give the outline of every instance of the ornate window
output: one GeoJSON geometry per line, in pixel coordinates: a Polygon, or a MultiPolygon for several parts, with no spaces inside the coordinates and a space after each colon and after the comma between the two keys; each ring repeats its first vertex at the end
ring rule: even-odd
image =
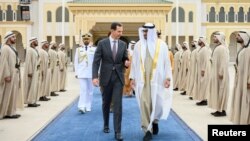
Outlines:
{"type": "MultiPolygon", "coordinates": [[[[179,22],[185,22],[185,12],[183,8],[181,7],[179,7],[179,20],[178,18],[179,22]]],[[[176,22],[176,9],[175,7],[172,11],[172,22],[176,22]]]]}
{"type": "Polygon", "coordinates": [[[232,7],[230,7],[230,9],[228,13],[228,22],[234,22],[235,20],[235,15],[234,8],[232,7]]]}
{"type": "Polygon", "coordinates": [[[222,7],[220,8],[219,17],[219,22],[225,22],[225,12],[224,7],[222,7]]]}
{"type": "Polygon", "coordinates": [[[13,21],[13,12],[10,4],[9,6],[8,4],[6,14],[7,15],[6,20],[7,21],[13,21]]]}
{"type": "Polygon", "coordinates": [[[216,16],[215,12],[215,8],[213,7],[210,8],[209,17],[209,22],[215,22],[215,18],[216,16]]]}
{"type": "MultiPolygon", "coordinates": [[[[58,7],[60,8],[57,8],[56,13],[56,22],[62,22],[62,7],[58,7]]],[[[69,11],[66,7],[65,10],[65,22],[69,22],[69,11]]]]}
{"type": "Polygon", "coordinates": [[[247,13],[247,22],[250,22],[250,6],[249,9],[247,13]]]}
{"type": "Polygon", "coordinates": [[[52,15],[51,11],[47,11],[47,22],[52,22],[52,15]]]}
{"type": "Polygon", "coordinates": [[[244,12],[243,7],[241,7],[239,8],[238,17],[238,22],[244,22],[244,12]]]}
{"type": "Polygon", "coordinates": [[[193,22],[193,12],[191,10],[189,13],[189,22],[193,22]]]}
{"type": "Polygon", "coordinates": [[[16,20],[18,21],[22,21],[21,14],[21,8],[19,4],[16,12],[16,20]]]}
{"type": "Polygon", "coordinates": [[[3,12],[0,6],[0,21],[3,21],[3,12]]]}

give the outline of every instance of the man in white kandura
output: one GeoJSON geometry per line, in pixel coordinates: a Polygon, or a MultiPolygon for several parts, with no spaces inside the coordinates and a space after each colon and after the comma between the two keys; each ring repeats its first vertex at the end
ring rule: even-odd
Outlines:
{"type": "Polygon", "coordinates": [[[139,36],[140,40],[136,43],[132,58],[133,58],[131,68],[130,76],[131,84],[135,91],[137,100],[139,105],[141,117],[141,124],[143,131],[144,129],[145,136],[143,137],[143,141],[150,141],[152,138],[152,132],[154,135],[158,134],[158,121],[161,119],[166,119],[168,116],[172,102],[173,87],[172,82],[172,75],[171,66],[169,58],[168,48],[165,42],[157,38],[156,30],[154,24],[150,23],[147,23],[140,28],[139,29],[139,36]]]}
{"type": "Polygon", "coordinates": [[[79,112],[83,113],[91,111],[92,100],[93,94],[92,73],[92,66],[95,50],[96,48],[91,46],[90,43],[92,36],[90,33],[87,33],[83,35],[82,34],[83,44],[84,42],[83,46],[79,47],[76,49],[74,65],[75,67],[75,71],[76,79],[77,77],[80,81],[80,96],[79,100],[78,105],[79,112]]]}

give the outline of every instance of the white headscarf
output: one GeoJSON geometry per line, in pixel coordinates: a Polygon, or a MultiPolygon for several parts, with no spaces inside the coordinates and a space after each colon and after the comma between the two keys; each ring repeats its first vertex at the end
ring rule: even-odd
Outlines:
{"type": "Polygon", "coordinates": [[[244,47],[250,46],[250,33],[246,31],[239,31],[239,34],[242,39],[243,39],[244,43],[244,47]]]}
{"type": "Polygon", "coordinates": [[[145,24],[141,27],[139,29],[139,39],[140,39],[142,55],[143,59],[145,58],[146,52],[146,51],[147,46],[151,57],[154,58],[155,50],[156,43],[158,38],[157,36],[157,32],[155,28],[155,25],[151,23],[147,23],[145,24]],[[143,34],[143,30],[148,30],[147,35],[147,41],[144,37],[143,34]]]}
{"type": "Polygon", "coordinates": [[[199,40],[205,44],[205,46],[208,46],[207,41],[205,36],[201,36],[200,38],[199,36],[199,40]]]}
{"type": "Polygon", "coordinates": [[[198,40],[200,39],[195,39],[192,41],[197,49],[198,46],[198,40]]]}
{"type": "Polygon", "coordinates": [[[60,48],[65,47],[65,44],[61,43],[59,45],[59,49],[62,49],[60,48]]]}
{"type": "Polygon", "coordinates": [[[128,50],[130,55],[132,56],[133,54],[133,50],[135,50],[130,47],[133,45],[135,45],[136,42],[134,41],[130,41],[129,45],[128,46],[128,50]]]}
{"type": "Polygon", "coordinates": [[[29,41],[30,46],[34,41],[37,41],[37,38],[35,37],[31,37],[29,41]]]}
{"type": "Polygon", "coordinates": [[[183,51],[181,45],[178,43],[177,42],[176,46],[178,50],[179,51],[183,51]]]}
{"type": "Polygon", "coordinates": [[[219,40],[220,43],[226,47],[227,47],[227,45],[225,41],[225,34],[222,32],[217,32],[213,35],[219,40]]]}
{"type": "Polygon", "coordinates": [[[16,35],[11,31],[9,31],[5,34],[4,39],[4,43],[5,45],[9,38],[10,38],[16,35]]]}
{"type": "Polygon", "coordinates": [[[44,40],[41,42],[41,49],[45,44],[49,44],[48,41],[44,40]]]}
{"type": "Polygon", "coordinates": [[[57,44],[56,43],[55,41],[51,41],[50,44],[49,48],[51,49],[51,47],[52,47],[57,44]]]}
{"type": "Polygon", "coordinates": [[[190,50],[189,43],[186,41],[184,41],[183,44],[187,49],[188,50],[190,50]]]}

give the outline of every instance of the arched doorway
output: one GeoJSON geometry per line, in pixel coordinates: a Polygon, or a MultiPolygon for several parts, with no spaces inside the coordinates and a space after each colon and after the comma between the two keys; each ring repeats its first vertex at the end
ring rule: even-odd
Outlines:
{"type": "Polygon", "coordinates": [[[238,42],[237,44],[236,37],[238,33],[236,30],[235,32],[231,33],[230,38],[230,42],[228,48],[229,46],[230,57],[230,61],[236,62],[234,61],[236,61],[237,53],[240,48],[240,44],[238,42]]]}
{"type": "Polygon", "coordinates": [[[17,31],[12,31],[15,33],[16,37],[16,42],[15,46],[18,52],[18,55],[22,63],[23,62],[25,61],[25,50],[23,46],[22,35],[21,33],[17,31]]]}

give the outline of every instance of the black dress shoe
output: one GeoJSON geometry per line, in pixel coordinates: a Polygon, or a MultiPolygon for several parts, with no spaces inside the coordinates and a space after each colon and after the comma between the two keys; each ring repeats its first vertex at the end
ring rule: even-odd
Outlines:
{"type": "Polygon", "coordinates": [[[226,116],[226,112],[224,110],[221,112],[215,113],[214,115],[215,117],[219,117],[226,116]]]}
{"type": "Polygon", "coordinates": [[[86,112],[86,110],[84,109],[79,109],[79,111],[81,114],[85,114],[86,112]]]}
{"type": "Polygon", "coordinates": [[[206,100],[202,100],[202,101],[196,103],[196,105],[200,106],[204,106],[207,105],[207,101],[206,100]]]}
{"type": "Polygon", "coordinates": [[[103,132],[105,133],[109,133],[110,131],[109,127],[104,127],[103,132]]]}
{"type": "Polygon", "coordinates": [[[64,92],[67,91],[63,89],[61,90],[60,91],[60,92],[64,92]]]}
{"type": "Polygon", "coordinates": [[[133,94],[135,97],[135,91],[133,89],[133,94]]]}
{"type": "Polygon", "coordinates": [[[36,107],[40,106],[40,104],[35,103],[36,107]]]}
{"type": "Polygon", "coordinates": [[[47,100],[45,96],[42,97],[41,98],[40,96],[39,101],[48,101],[48,98],[47,100]]]}
{"type": "Polygon", "coordinates": [[[178,88],[176,88],[172,90],[177,91],[178,91],[178,88]]]}
{"type": "Polygon", "coordinates": [[[191,100],[193,100],[193,98],[191,97],[188,98],[191,100]]]}
{"type": "Polygon", "coordinates": [[[153,126],[153,135],[157,135],[159,131],[158,124],[159,123],[154,123],[152,124],[153,126]]]}
{"type": "Polygon", "coordinates": [[[20,117],[22,115],[16,114],[15,115],[9,116],[4,116],[4,118],[9,119],[16,119],[20,117]]]}
{"type": "Polygon", "coordinates": [[[52,99],[46,97],[45,95],[44,98],[48,101],[52,99]]]}
{"type": "Polygon", "coordinates": [[[220,111],[215,111],[217,112],[213,112],[210,114],[214,115],[218,113],[220,111]]]}
{"type": "Polygon", "coordinates": [[[40,104],[32,103],[34,104],[29,104],[26,106],[31,107],[36,107],[40,106],[40,104]]]}
{"type": "Polygon", "coordinates": [[[179,94],[183,95],[186,95],[186,91],[185,91],[179,94]]]}
{"type": "Polygon", "coordinates": [[[51,96],[57,96],[59,95],[53,92],[51,92],[51,96]]]}
{"type": "Polygon", "coordinates": [[[143,141],[151,141],[152,139],[152,135],[150,131],[147,131],[144,137],[143,136],[143,141]]]}
{"type": "Polygon", "coordinates": [[[123,137],[122,137],[121,133],[115,133],[115,139],[118,141],[123,141],[123,137]]]}

